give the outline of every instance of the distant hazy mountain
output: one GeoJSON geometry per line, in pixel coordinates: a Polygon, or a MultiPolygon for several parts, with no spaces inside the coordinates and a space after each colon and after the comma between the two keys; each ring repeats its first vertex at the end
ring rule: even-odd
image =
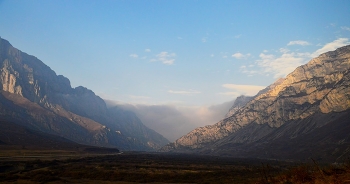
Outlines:
{"type": "Polygon", "coordinates": [[[159,148],[169,142],[164,137],[143,125],[134,113],[116,108],[107,108],[105,102],[92,91],[80,86],[75,88],[72,88],[68,79],[61,75],[58,75],[40,60],[35,57],[22,52],[11,46],[9,42],[0,38],[0,118],[5,121],[12,122],[27,128],[49,134],[60,136],[78,143],[99,146],[112,147],[116,147],[123,150],[154,150],[159,148]]]}
{"type": "Polygon", "coordinates": [[[245,157],[252,157],[286,159],[305,159],[310,158],[328,160],[340,160],[349,156],[350,148],[350,46],[346,46],[336,50],[322,54],[308,63],[297,68],[284,79],[281,79],[251,99],[247,97],[239,97],[236,104],[228,114],[229,116],[215,124],[195,129],[188,134],[162,148],[163,151],[194,152],[245,157]]]}

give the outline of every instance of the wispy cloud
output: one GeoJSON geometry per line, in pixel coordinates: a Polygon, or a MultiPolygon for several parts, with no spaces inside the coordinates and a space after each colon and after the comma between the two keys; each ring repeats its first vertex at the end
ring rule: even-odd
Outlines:
{"type": "Polygon", "coordinates": [[[249,76],[255,76],[253,75],[258,74],[261,73],[257,70],[252,69],[251,67],[254,67],[254,65],[249,65],[248,67],[245,65],[244,65],[240,67],[240,71],[243,73],[248,75],[249,76]]]}
{"type": "MultiPolygon", "coordinates": [[[[261,68],[262,72],[263,73],[268,75],[270,74],[274,75],[274,78],[284,77],[285,76],[291,72],[297,67],[305,63],[305,62],[307,58],[301,56],[301,54],[290,52],[286,50],[281,50],[282,54],[281,56],[276,57],[275,55],[262,53],[258,56],[261,58],[255,62],[257,62],[257,66],[261,68]]],[[[307,53],[303,55],[309,55],[307,53]]]]}
{"type": "MultiPolygon", "coordinates": [[[[350,43],[347,38],[340,38],[326,44],[321,48],[312,53],[306,52],[294,52],[288,49],[284,48],[279,48],[279,52],[271,54],[264,51],[260,53],[259,58],[254,62],[256,63],[254,68],[249,68],[245,65],[240,68],[240,71],[250,76],[257,74],[272,75],[276,78],[284,77],[288,74],[292,72],[295,68],[306,63],[312,58],[318,56],[323,53],[334,50],[338,48],[346,45],[350,43]]],[[[299,44],[299,45],[303,44],[305,45],[304,41],[292,41],[287,45],[299,44]]]]}
{"type": "Polygon", "coordinates": [[[243,35],[241,34],[233,36],[237,39],[241,37],[243,35]]]}
{"type": "Polygon", "coordinates": [[[196,94],[200,94],[201,92],[200,91],[189,89],[191,90],[181,90],[177,91],[173,90],[168,90],[168,93],[177,94],[187,95],[196,94]]]}
{"type": "Polygon", "coordinates": [[[207,41],[207,37],[203,37],[201,41],[203,42],[201,43],[206,43],[207,41]]]}
{"type": "Polygon", "coordinates": [[[176,57],[176,54],[174,53],[170,53],[163,51],[165,52],[162,52],[158,54],[157,54],[155,59],[152,59],[149,61],[154,62],[159,61],[163,63],[164,64],[171,65],[173,64],[175,60],[174,57],[176,57]]]}
{"type": "Polygon", "coordinates": [[[136,54],[130,54],[129,56],[133,58],[138,58],[138,55],[136,54]]]}
{"type": "Polygon", "coordinates": [[[335,40],[332,42],[325,44],[324,46],[313,53],[311,55],[312,57],[316,57],[323,53],[330,51],[332,51],[340,47],[350,44],[350,41],[349,43],[348,38],[340,38],[336,40],[335,40]]]}
{"type": "Polygon", "coordinates": [[[151,49],[145,49],[145,52],[151,52],[151,49]]]}
{"type": "Polygon", "coordinates": [[[310,45],[310,43],[306,41],[301,40],[297,40],[295,41],[291,41],[287,44],[288,46],[293,45],[302,45],[303,46],[310,45]]]}
{"type": "Polygon", "coordinates": [[[350,31],[350,27],[342,26],[341,29],[348,31],[350,31]]]}
{"type": "Polygon", "coordinates": [[[231,56],[237,59],[246,59],[250,57],[252,55],[249,53],[247,54],[243,54],[239,52],[236,53],[231,56]]]}
{"type": "Polygon", "coordinates": [[[251,96],[255,95],[261,90],[265,88],[265,86],[251,85],[247,85],[229,84],[224,84],[221,86],[227,89],[229,89],[232,91],[220,93],[218,94],[225,95],[236,97],[240,95],[246,95],[251,96]]]}
{"type": "Polygon", "coordinates": [[[225,52],[220,52],[220,56],[224,59],[228,58],[229,53],[225,52]]]}

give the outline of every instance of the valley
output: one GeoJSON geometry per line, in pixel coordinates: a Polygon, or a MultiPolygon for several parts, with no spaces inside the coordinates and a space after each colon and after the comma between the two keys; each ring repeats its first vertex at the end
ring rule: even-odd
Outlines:
{"type": "Polygon", "coordinates": [[[33,151],[32,154],[40,154],[38,155],[50,154],[49,156],[37,157],[0,157],[0,183],[7,183],[107,183],[122,183],[126,184],[143,183],[237,183],[249,184],[253,183],[257,184],[280,183],[345,183],[350,180],[350,163],[348,159],[344,164],[334,165],[314,162],[310,160],[306,163],[271,160],[210,156],[189,154],[168,154],[152,152],[127,152],[119,154],[100,155],[84,153],[69,153],[72,155],[63,155],[67,153],[53,151],[49,152],[39,151],[33,151]]]}
{"type": "Polygon", "coordinates": [[[181,1],[82,1],[34,0],[20,1],[0,0],[0,184],[59,184],[63,183],[100,184],[190,184],[350,184],[350,1],[222,1],[191,0],[181,1]]]}
{"type": "Polygon", "coordinates": [[[4,53],[0,57],[3,61],[0,80],[2,87],[0,98],[0,183],[248,183],[264,184],[271,183],[346,183],[350,181],[350,162],[349,158],[350,148],[349,124],[350,104],[349,89],[350,45],[323,54],[306,64],[299,67],[285,78],[278,80],[254,96],[239,96],[225,117],[218,123],[195,129],[171,143],[158,133],[144,125],[134,112],[122,108],[118,106],[108,107],[104,101],[92,91],[82,86],[72,88],[68,79],[57,74],[38,59],[16,49],[5,40],[1,38],[0,45],[4,53]]]}

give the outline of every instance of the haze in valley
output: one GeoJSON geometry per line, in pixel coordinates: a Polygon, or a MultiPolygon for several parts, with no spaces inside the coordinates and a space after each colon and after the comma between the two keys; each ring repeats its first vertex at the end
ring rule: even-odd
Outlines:
{"type": "Polygon", "coordinates": [[[51,1],[39,0],[34,1],[0,0],[0,37],[8,40],[18,48],[40,59],[58,74],[69,78],[73,87],[84,86],[93,91],[107,102],[109,106],[117,105],[125,109],[134,111],[146,126],[160,133],[169,140],[173,141],[197,127],[213,124],[224,118],[236,98],[241,95],[253,96],[260,90],[292,72],[296,68],[322,53],[350,44],[350,2],[346,1],[228,1],[191,0],[181,1],[162,1],[158,0],[144,1],[95,1],[89,0],[61,1],[55,0],[51,1]]]}

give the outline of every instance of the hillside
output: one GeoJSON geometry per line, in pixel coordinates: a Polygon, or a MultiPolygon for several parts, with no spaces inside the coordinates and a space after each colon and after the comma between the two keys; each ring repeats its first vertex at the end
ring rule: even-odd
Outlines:
{"type": "Polygon", "coordinates": [[[188,152],[197,152],[209,154],[230,155],[241,157],[251,157],[291,159],[305,159],[319,152],[316,157],[320,159],[343,159],[349,150],[350,144],[349,135],[345,132],[350,132],[349,125],[350,95],[350,46],[345,46],[333,51],[325,53],[303,65],[297,68],[284,79],[267,90],[261,92],[243,106],[238,109],[230,116],[213,125],[198,128],[184,136],[162,148],[163,151],[188,152]],[[325,151],[326,146],[329,150],[325,151]]]}
{"type": "Polygon", "coordinates": [[[1,89],[0,100],[0,118],[10,122],[14,122],[19,125],[27,128],[33,130],[62,137],[77,143],[95,146],[114,147],[124,150],[154,150],[159,148],[169,142],[164,137],[143,125],[134,113],[121,110],[117,108],[108,109],[104,101],[92,91],[86,88],[81,86],[74,88],[71,87],[69,79],[61,75],[57,75],[51,68],[35,57],[27,54],[15,48],[7,41],[0,38],[0,85],[1,89]]]}

